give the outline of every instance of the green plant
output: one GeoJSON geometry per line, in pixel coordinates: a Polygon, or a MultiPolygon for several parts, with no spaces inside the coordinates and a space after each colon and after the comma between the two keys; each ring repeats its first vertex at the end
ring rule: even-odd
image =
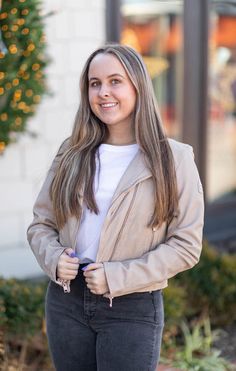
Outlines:
{"type": "Polygon", "coordinates": [[[47,91],[45,74],[44,70],[47,65],[49,60],[45,53],[45,36],[43,30],[43,17],[41,13],[41,0],[3,0],[0,18],[1,23],[0,34],[1,45],[0,56],[1,67],[0,76],[0,116],[1,120],[0,135],[0,152],[4,150],[5,146],[10,142],[16,139],[16,134],[25,130],[28,117],[33,115],[41,99],[41,96],[47,91]]]}
{"type": "Polygon", "coordinates": [[[199,264],[194,268],[180,274],[174,279],[178,285],[182,287],[185,292],[188,299],[188,305],[186,306],[184,315],[188,318],[195,317],[193,316],[210,315],[211,323],[215,325],[224,325],[232,323],[236,320],[236,292],[235,288],[236,276],[236,255],[221,254],[205,242],[203,248],[202,255],[199,264]]]}
{"type": "Polygon", "coordinates": [[[187,300],[186,291],[184,288],[180,287],[176,280],[171,280],[170,284],[164,291],[164,302],[165,322],[165,326],[163,336],[163,348],[168,349],[169,353],[172,347],[174,352],[175,345],[172,340],[178,335],[179,329],[179,323],[185,316],[186,308],[188,304],[187,300]]]}
{"type": "Polygon", "coordinates": [[[0,278],[0,327],[11,333],[23,333],[27,336],[35,333],[42,328],[42,322],[44,310],[44,302],[45,282],[41,283],[35,283],[27,281],[23,281],[14,279],[9,279],[7,280],[0,278]]]}
{"type": "Polygon", "coordinates": [[[168,287],[164,290],[164,295],[165,315],[166,321],[170,324],[179,322],[180,318],[181,320],[185,314],[186,307],[187,303],[187,297],[186,290],[178,284],[178,282],[174,280],[172,280],[168,287]]]}
{"type": "Polygon", "coordinates": [[[181,273],[177,276],[169,281],[169,285],[164,291],[164,299],[166,323],[164,336],[172,338],[178,331],[179,322],[184,319],[190,320],[195,317],[202,317],[209,316],[213,325],[220,326],[234,323],[236,319],[236,292],[235,288],[236,276],[236,255],[221,254],[204,242],[202,254],[199,263],[193,268],[187,271],[181,273]]]}
{"type": "Polygon", "coordinates": [[[53,370],[49,356],[48,351],[44,325],[44,298],[47,282],[45,279],[38,282],[27,281],[14,279],[6,279],[0,278],[0,369],[7,370],[29,370],[53,370]]]}
{"type": "Polygon", "coordinates": [[[174,353],[172,353],[172,360],[163,360],[167,363],[182,370],[193,371],[225,371],[232,370],[231,365],[224,359],[220,356],[220,352],[216,350],[212,349],[212,344],[214,339],[216,335],[216,332],[212,332],[209,319],[205,319],[204,321],[196,324],[191,333],[189,328],[185,322],[182,323],[181,328],[182,331],[184,344],[176,348],[178,350],[174,353]]]}
{"type": "MultiPolygon", "coordinates": [[[[172,359],[176,353],[176,349],[179,349],[182,337],[179,324],[184,320],[189,323],[201,318],[209,317],[212,325],[216,327],[227,325],[234,324],[236,319],[236,292],[235,288],[236,276],[236,255],[221,254],[205,242],[204,243],[203,250],[200,261],[195,267],[188,271],[180,273],[178,276],[170,280],[168,288],[164,290],[164,298],[166,323],[164,328],[163,339],[162,353],[167,359],[172,359]]],[[[219,361],[219,354],[215,351],[208,355],[204,355],[204,360],[200,358],[192,360],[197,362],[196,366],[192,365],[192,370],[204,370],[204,363],[210,362],[205,370],[221,371],[221,368],[214,368],[214,362],[219,361]]],[[[205,335],[203,348],[207,349],[207,341],[211,342],[210,333],[205,326],[205,335]]],[[[192,340],[199,341],[198,331],[200,331],[198,327],[194,332],[189,335],[192,340]]],[[[190,344],[190,339],[187,344],[186,355],[187,356],[190,344]]],[[[178,362],[183,358],[181,353],[178,362]]],[[[194,354],[194,358],[197,351],[189,354],[194,354]]]]}

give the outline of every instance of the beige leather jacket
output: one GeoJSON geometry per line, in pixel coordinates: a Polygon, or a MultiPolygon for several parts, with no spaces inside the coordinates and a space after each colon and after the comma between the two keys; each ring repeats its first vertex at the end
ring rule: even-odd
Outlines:
{"type": "MultiPolygon", "coordinates": [[[[179,213],[168,226],[165,222],[159,229],[148,228],[147,225],[150,220],[153,209],[153,185],[151,171],[146,167],[142,152],[137,154],[126,170],[115,192],[103,226],[96,261],[103,262],[109,289],[107,296],[114,297],[134,292],[152,291],[166,287],[168,278],[172,277],[178,273],[192,267],[198,262],[201,253],[204,206],[202,187],[194,161],[192,147],[170,139],[170,144],[174,157],[176,168],[179,197],[179,213]]],[[[34,219],[28,229],[28,240],[40,266],[52,280],[59,283],[56,279],[56,269],[59,257],[65,248],[71,247],[75,250],[76,238],[80,222],[74,217],[69,218],[62,230],[58,231],[56,225],[49,193],[49,187],[63,151],[67,144],[64,144],[59,151],[48,173],[34,206],[34,219]]]]}

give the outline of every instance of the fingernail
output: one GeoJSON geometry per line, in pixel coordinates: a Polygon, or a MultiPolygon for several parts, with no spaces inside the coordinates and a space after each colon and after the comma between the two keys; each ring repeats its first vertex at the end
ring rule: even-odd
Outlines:
{"type": "Polygon", "coordinates": [[[73,252],[68,255],[72,258],[77,257],[78,257],[77,253],[73,252]]]}

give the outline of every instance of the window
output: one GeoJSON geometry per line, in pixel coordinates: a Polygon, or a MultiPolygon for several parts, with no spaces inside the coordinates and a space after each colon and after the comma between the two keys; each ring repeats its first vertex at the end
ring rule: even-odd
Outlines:
{"type": "Polygon", "coordinates": [[[209,200],[212,201],[225,198],[236,193],[236,5],[233,7],[223,2],[212,2],[210,25],[209,56],[209,85],[210,107],[208,127],[207,144],[208,148],[207,155],[207,184],[209,200]]]}
{"type": "Polygon", "coordinates": [[[183,42],[182,25],[183,1],[167,1],[123,0],[121,8],[122,20],[121,43],[134,47],[143,57],[150,74],[166,131],[169,136],[176,138],[181,138],[181,120],[183,80],[182,76],[183,56],[183,42]]]}

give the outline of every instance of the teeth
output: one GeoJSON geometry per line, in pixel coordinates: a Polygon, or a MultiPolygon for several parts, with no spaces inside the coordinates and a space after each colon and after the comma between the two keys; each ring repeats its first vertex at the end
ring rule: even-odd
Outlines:
{"type": "Polygon", "coordinates": [[[117,103],[105,103],[100,105],[103,106],[101,107],[107,108],[116,106],[117,103]]]}

